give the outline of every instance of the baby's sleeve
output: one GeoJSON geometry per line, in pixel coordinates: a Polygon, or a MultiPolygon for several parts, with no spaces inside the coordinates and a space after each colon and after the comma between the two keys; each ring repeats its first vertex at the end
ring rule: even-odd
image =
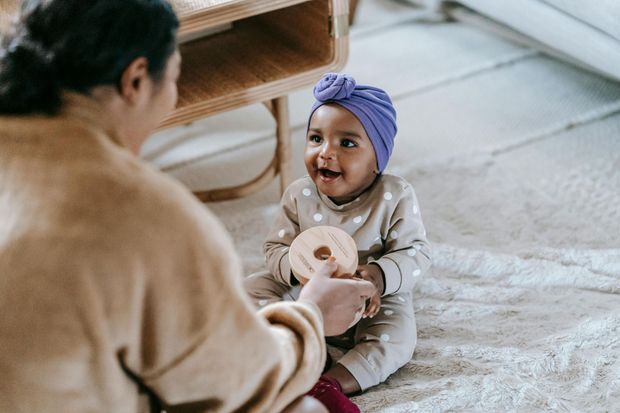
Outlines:
{"type": "Polygon", "coordinates": [[[297,204],[293,186],[291,184],[286,190],[281,200],[278,213],[269,231],[264,244],[263,249],[268,270],[274,275],[275,279],[290,286],[296,285],[296,280],[292,275],[291,269],[288,257],[289,253],[289,247],[300,231],[299,226],[299,221],[297,213],[297,204]]]}
{"type": "Polygon", "coordinates": [[[431,265],[431,247],[426,237],[426,233],[415,193],[411,185],[407,184],[404,188],[389,221],[389,228],[385,228],[386,239],[385,244],[385,252],[383,256],[372,262],[380,266],[385,276],[385,285],[384,296],[397,293],[401,291],[411,291],[417,279],[425,274],[431,265]]]}

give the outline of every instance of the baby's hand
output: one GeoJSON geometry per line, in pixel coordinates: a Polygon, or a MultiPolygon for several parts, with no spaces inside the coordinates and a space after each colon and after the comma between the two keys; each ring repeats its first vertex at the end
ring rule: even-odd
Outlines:
{"type": "Polygon", "coordinates": [[[366,308],[362,316],[364,318],[368,318],[368,317],[372,318],[379,312],[381,304],[381,301],[380,294],[376,293],[367,300],[367,303],[366,308]]]}
{"type": "Polygon", "coordinates": [[[362,265],[358,266],[356,273],[358,277],[371,282],[376,287],[376,292],[369,298],[366,309],[363,315],[364,318],[369,317],[374,317],[379,312],[381,304],[381,295],[384,289],[384,279],[382,271],[378,265],[371,264],[369,265],[362,265]]]}

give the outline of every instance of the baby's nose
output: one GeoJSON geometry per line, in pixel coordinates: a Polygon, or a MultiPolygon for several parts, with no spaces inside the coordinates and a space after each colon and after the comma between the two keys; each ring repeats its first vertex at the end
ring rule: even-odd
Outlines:
{"type": "Polygon", "coordinates": [[[332,148],[332,146],[328,144],[324,144],[321,150],[320,154],[321,158],[327,159],[331,159],[335,157],[335,152],[332,148]]]}

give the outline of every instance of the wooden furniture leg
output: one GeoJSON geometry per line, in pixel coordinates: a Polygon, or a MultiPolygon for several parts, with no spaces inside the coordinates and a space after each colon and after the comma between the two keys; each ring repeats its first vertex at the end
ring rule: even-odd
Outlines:
{"type": "Polygon", "coordinates": [[[288,96],[286,95],[273,100],[273,105],[274,109],[273,113],[277,126],[276,130],[277,144],[276,154],[277,160],[277,172],[280,177],[280,194],[282,195],[287,187],[291,183],[292,171],[292,166],[291,162],[292,158],[291,135],[289,120],[289,115],[288,96]]]}
{"type": "Polygon", "coordinates": [[[262,189],[266,186],[279,174],[280,178],[280,190],[281,195],[290,182],[292,173],[291,162],[292,153],[291,146],[291,136],[289,120],[288,97],[289,96],[285,95],[263,103],[273,116],[276,122],[276,147],[274,155],[268,166],[256,177],[250,181],[240,185],[197,192],[194,193],[197,198],[203,202],[211,202],[227,200],[243,197],[249,195],[262,189]]]}
{"type": "Polygon", "coordinates": [[[352,25],[353,25],[355,17],[356,9],[358,5],[358,0],[349,0],[349,24],[352,25]]]}

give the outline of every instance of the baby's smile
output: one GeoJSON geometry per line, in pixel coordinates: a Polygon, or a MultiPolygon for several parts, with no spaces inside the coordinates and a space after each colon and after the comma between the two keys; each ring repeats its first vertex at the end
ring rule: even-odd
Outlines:
{"type": "Polygon", "coordinates": [[[335,171],[327,168],[319,168],[318,170],[319,176],[322,181],[326,183],[330,183],[335,181],[340,177],[342,176],[342,172],[335,171]]]}

